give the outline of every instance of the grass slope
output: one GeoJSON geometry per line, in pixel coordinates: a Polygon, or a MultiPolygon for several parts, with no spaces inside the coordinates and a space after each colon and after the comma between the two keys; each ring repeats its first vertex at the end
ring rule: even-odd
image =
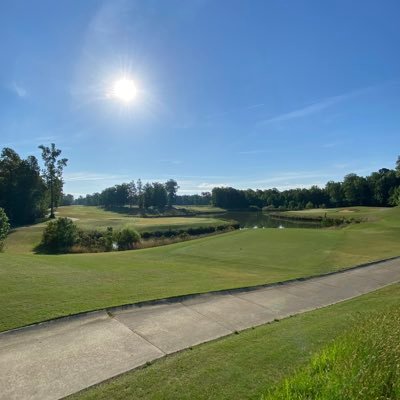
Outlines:
{"type": "Polygon", "coordinates": [[[384,312],[372,314],[361,320],[355,329],[343,335],[322,351],[315,355],[308,366],[287,379],[277,388],[270,391],[262,400],[300,400],[313,399],[336,400],[346,399],[357,400],[395,400],[400,398],[400,313],[399,306],[397,303],[394,308],[384,312]]]}
{"type": "Polygon", "coordinates": [[[396,284],[355,299],[259,327],[187,350],[154,362],[151,366],[128,373],[75,395],[70,400],[112,399],[116,400],[143,399],[161,400],[176,399],[185,400],[200,399],[260,399],[261,395],[310,361],[312,354],[320,350],[344,332],[350,332],[356,327],[360,317],[368,315],[373,311],[378,313],[400,306],[400,285],[396,284]]]}
{"type": "Polygon", "coordinates": [[[28,249],[34,241],[35,234],[40,236],[40,227],[34,226],[18,230],[9,237],[5,253],[0,254],[0,331],[60,316],[121,304],[185,294],[253,285],[318,274],[365,262],[400,255],[400,207],[383,213],[379,220],[349,226],[343,229],[263,229],[239,231],[161,247],[123,252],[88,254],[50,255],[37,255],[30,253],[28,249]]]}

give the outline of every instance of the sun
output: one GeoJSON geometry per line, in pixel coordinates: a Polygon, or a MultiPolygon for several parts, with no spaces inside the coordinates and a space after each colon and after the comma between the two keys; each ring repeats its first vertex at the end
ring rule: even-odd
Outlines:
{"type": "Polygon", "coordinates": [[[111,93],[112,97],[113,97],[125,103],[129,103],[135,99],[137,95],[137,88],[134,81],[128,78],[122,78],[116,81],[115,81],[112,87],[111,93]]]}

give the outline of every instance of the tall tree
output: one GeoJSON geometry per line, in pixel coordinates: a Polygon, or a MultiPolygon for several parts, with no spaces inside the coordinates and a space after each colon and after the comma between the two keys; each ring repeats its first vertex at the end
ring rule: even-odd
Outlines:
{"type": "Polygon", "coordinates": [[[135,203],[137,199],[137,190],[136,185],[134,180],[132,180],[128,185],[128,202],[130,207],[132,207],[135,203]]]}
{"type": "Polygon", "coordinates": [[[47,194],[46,186],[40,174],[40,169],[37,160],[34,156],[30,156],[23,160],[15,151],[10,148],[4,148],[1,153],[0,158],[0,207],[3,207],[12,225],[18,225],[32,223],[37,218],[44,216],[46,208],[47,194]]]}
{"type": "Polygon", "coordinates": [[[56,203],[56,196],[59,197],[61,193],[63,181],[62,176],[63,169],[67,164],[68,159],[64,158],[58,159],[62,152],[61,150],[56,148],[53,142],[49,148],[41,144],[38,148],[42,150],[42,157],[45,164],[45,168],[43,172],[50,191],[50,218],[55,218],[54,210],[56,203]]]}
{"type": "Polygon", "coordinates": [[[176,194],[179,188],[178,184],[175,180],[171,179],[165,183],[165,188],[167,192],[167,201],[168,207],[172,207],[173,204],[176,198],[176,194]]]}
{"type": "Polygon", "coordinates": [[[140,178],[137,180],[136,189],[137,187],[138,205],[141,210],[144,206],[144,204],[143,187],[142,182],[140,178]]]}

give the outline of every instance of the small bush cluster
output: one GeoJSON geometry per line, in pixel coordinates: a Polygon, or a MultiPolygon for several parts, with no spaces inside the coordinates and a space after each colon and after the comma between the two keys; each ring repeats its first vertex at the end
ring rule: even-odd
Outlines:
{"type": "Polygon", "coordinates": [[[61,252],[68,252],[71,247],[76,243],[78,236],[78,230],[76,226],[71,219],[67,218],[59,218],[49,222],[43,232],[41,245],[39,246],[43,249],[47,251],[56,253],[61,252]]]}
{"type": "Polygon", "coordinates": [[[91,230],[89,231],[80,230],[70,218],[60,218],[49,222],[43,232],[41,244],[39,246],[38,250],[53,253],[78,252],[93,252],[110,251],[114,249],[123,250],[133,249],[140,240],[140,234],[135,230],[131,228],[124,228],[119,231],[114,232],[112,227],[108,227],[106,231],[91,230]]]}
{"type": "Polygon", "coordinates": [[[87,231],[79,229],[70,218],[59,218],[48,223],[43,233],[42,241],[36,250],[52,253],[62,253],[71,252],[75,253],[94,252],[106,252],[114,250],[128,250],[139,248],[153,247],[159,245],[172,243],[189,239],[189,237],[228,231],[240,228],[238,224],[212,226],[192,227],[187,229],[161,230],[145,232],[141,235],[134,229],[127,227],[114,232],[112,227],[108,227],[106,231],[92,230],[87,231]],[[146,240],[140,244],[142,238],[146,240]]]}
{"type": "Polygon", "coordinates": [[[264,400],[289,400],[316,399],[339,400],[343,399],[360,400],[391,400],[400,399],[400,309],[391,309],[379,315],[373,315],[361,320],[354,329],[341,337],[313,358],[308,366],[291,377],[261,398],[264,400]]]}
{"type": "Polygon", "coordinates": [[[168,238],[190,236],[196,236],[229,230],[239,229],[240,225],[238,224],[231,224],[229,225],[207,226],[193,227],[186,229],[178,229],[160,230],[144,232],[142,234],[142,239],[164,238],[168,238]]]}

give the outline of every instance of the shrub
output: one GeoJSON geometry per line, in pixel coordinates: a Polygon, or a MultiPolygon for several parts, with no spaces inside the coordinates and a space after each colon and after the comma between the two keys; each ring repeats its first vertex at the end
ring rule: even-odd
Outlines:
{"type": "Polygon", "coordinates": [[[52,252],[66,252],[76,243],[78,236],[78,231],[76,226],[71,219],[67,218],[59,218],[49,222],[43,232],[41,247],[46,250],[52,252]]]}
{"type": "Polygon", "coordinates": [[[133,249],[136,243],[140,242],[140,234],[135,230],[131,228],[123,228],[122,230],[116,233],[115,237],[117,244],[119,250],[126,250],[133,249]]]}
{"type": "Polygon", "coordinates": [[[4,241],[9,231],[10,227],[9,220],[3,208],[0,208],[0,251],[3,251],[4,241]]]}

